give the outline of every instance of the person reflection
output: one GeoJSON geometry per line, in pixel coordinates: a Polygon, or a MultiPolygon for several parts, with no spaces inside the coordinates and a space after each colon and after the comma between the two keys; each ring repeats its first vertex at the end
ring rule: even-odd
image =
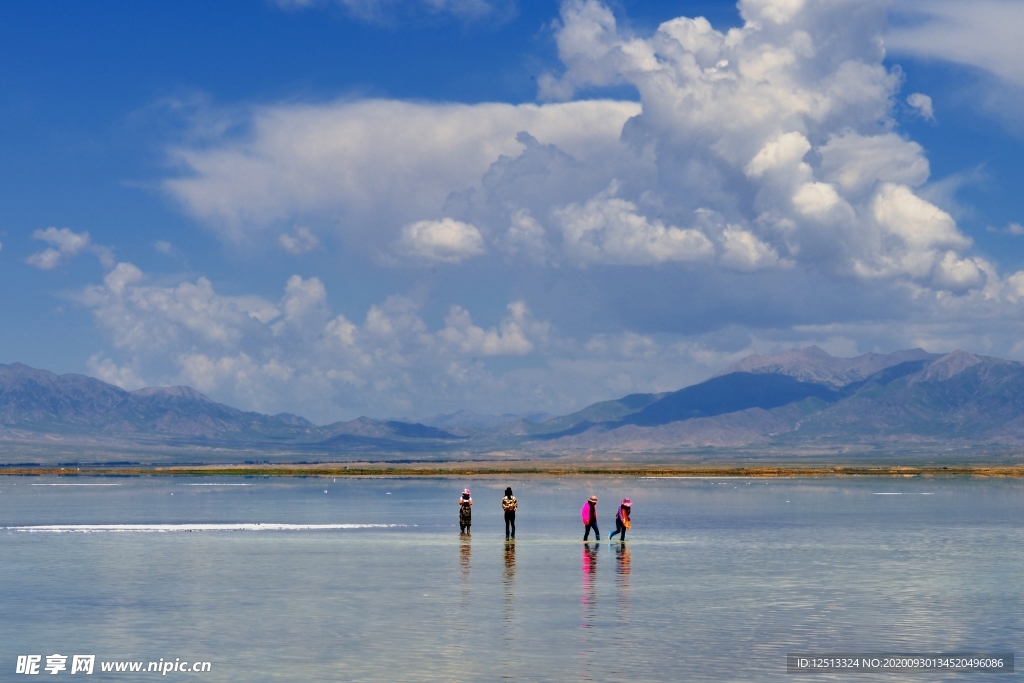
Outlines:
{"type": "Polygon", "coordinates": [[[624,544],[620,544],[616,550],[616,572],[620,586],[624,588],[628,588],[629,582],[629,576],[631,569],[631,560],[629,547],[624,544]]]}
{"type": "Polygon", "coordinates": [[[581,559],[582,581],[582,595],[581,599],[582,613],[580,640],[580,661],[583,668],[577,673],[580,680],[594,680],[594,673],[591,668],[591,662],[600,644],[592,639],[590,629],[595,625],[596,609],[596,586],[597,556],[600,546],[596,544],[584,543],[581,559]]]}
{"type": "Polygon", "coordinates": [[[507,631],[508,626],[512,623],[515,596],[515,587],[514,583],[516,567],[516,558],[515,556],[516,544],[514,540],[507,540],[504,545],[504,568],[502,576],[503,600],[503,629],[506,638],[510,637],[507,631]]]}
{"type": "Polygon", "coordinates": [[[631,562],[630,551],[628,547],[625,543],[620,543],[616,549],[616,575],[619,591],[619,602],[618,609],[620,618],[624,619],[628,618],[629,598],[629,577],[631,569],[631,562]]]}
{"type": "Polygon", "coordinates": [[[504,545],[504,559],[503,586],[510,589],[515,576],[516,564],[515,554],[516,544],[514,540],[507,540],[504,545]]]}
{"type": "MultiPolygon", "coordinates": [[[[461,592],[461,613],[466,614],[471,614],[471,586],[470,582],[471,564],[471,536],[467,534],[461,534],[459,540],[459,561],[461,592]]],[[[459,635],[460,649],[469,631],[467,620],[458,620],[455,628],[459,635]]]]}
{"type": "Polygon", "coordinates": [[[467,580],[469,576],[471,568],[471,537],[467,534],[460,536],[460,569],[463,580],[467,580]]]}
{"type": "Polygon", "coordinates": [[[596,606],[596,583],[597,557],[600,545],[596,544],[584,543],[581,559],[582,577],[582,605],[584,613],[583,628],[589,628],[591,624],[593,613],[596,606]]]}

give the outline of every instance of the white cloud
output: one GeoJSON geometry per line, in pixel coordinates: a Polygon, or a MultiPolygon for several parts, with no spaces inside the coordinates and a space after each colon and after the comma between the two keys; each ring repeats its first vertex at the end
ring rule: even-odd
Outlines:
{"type": "Polygon", "coordinates": [[[540,265],[544,265],[552,259],[551,248],[547,240],[546,230],[532,215],[528,210],[519,208],[513,211],[510,216],[510,224],[502,244],[505,251],[513,258],[518,257],[528,262],[540,265]]]}
{"type": "MultiPolygon", "coordinates": [[[[145,377],[195,378],[253,408],[305,395],[325,397],[330,410],[393,414],[506,400],[500,410],[551,406],[558,413],[587,399],[682,385],[738,354],[815,342],[851,352],[921,345],[931,348],[1014,349],[1024,330],[1016,323],[1024,300],[1024,275],[1001,276],[957,225],[949,178],[932,183],[926,151],[899,127],[909,105],[923,117],[934,116],[923,93],[901,93],[902,72],[886,65],[888,3],[814,0],[742,0],[743,26],[720,32],[704,19],[674,18],[646,35],[621,29],[609,7],[595,0],[566,1],[555,34],[564,69],[539,78],[540,97],[559,100],[617,84],[637,92],[641,102],[581,101],[547,105],[429,104],[376,100],[275,104],[248,108],[229,138],[219,133],[169,150],[182,172],[163,186],[185,209],[228,241],[267,240],[290,252],[305,249],[297,224],[315,236],[339,229],[342,264],[366,268],[401,259],[466,266],[446,269],[448,292],[474,290],[474,319],[455,296],[447,313],[384,290],[362,316],[331,311],[320,279],[292,277],[279,300],[219,295],[203,278],[171,287],[152,287],[141,273],[120,266],[86,297],[124,366],[145,377]],[[525,306],[503,310],[509,298],[529,303],[547,323],[534,320],[525,306]],[[687,292],[685,307],[663,293],[687,292]],[[493,353],[514,370],[496,372],[493,353]]],[[[954,6],[944,1],[916,5],[933,31],[954,6]]]]}
{"type": "Polygon", "coordinates": [[[555,211],[554,216],[562,231],[567,256],[580,263],[601,263],[635,265],[646,265],[674,261],[698,261],[710,259],[715,252],[711,241],[699,230],[668,226],[657,220],[651,221],[639,214],[636,204],[616,197],[619,185],[614,182],[608,189],[582,205],[571,204],[555,211]]]}
{"type": "Polygon", "coordinates": [[[299,255],[313,251],[320,248],[320,242],[316,235],[308,228],[303,226],[295,226],[290,234],[280,234],[278,237],[278,244],[286,251],[294,255],[299,255]]]}
{"type": "Polygon", "coordinates": [[[791,132],[780,135],[766,143],[746,166],[744,170],[747,175],[754,178],[759,178],[769,171],[776,169],[801,165],[810,170],[802,162],[803,157],[811,150],[812,146],[805,136],[798,132],[791,132]]]}
{"type": "Polygon", "coordinates": [[[777,265],[779,261],[778,255],[775,250],[751,233],[730,225],[723,231],[723,254],[721,258],[722,263],[737,270],[748,271],[777,265]]]}
{"type": "Polygon", "coordinates": [[[978,0],[968,3],[951,0],[909,0],[901,3],[895,8],[901,21],[894,24],[885,40],[886,47],[897,55],[904,54],[923,58],[959,63],[983,69],[1016,86],[1024,86],[1024,46],[1019,39],[1019,27],[1024,24],[1024,4],[1011,0],[978,0]]]}
{"type": "Polygon", "coordinates": [[[919,144],[905,140],[894,132],[866,136],[850,131],[844,131],[829,137],[826,143],[820,147],[822,176],[835,184],[850,196],[857,197],[872,189],[876,183],[885,182],[898,183],[914,187],[922,185],[929,178],[930,166],[919,144]]]}
{"type": "Polygon", "coordinates": [[[75,233],[67,228],[60,228],[50,227],[44,230],[35,230],[32,234],[33,239],[40,240],[52,245],[51,247],[31,255],[26,259],[27,263],[43,270],[50,270],[71,259],[90,245],[90,237],[87,232],[75,233]]]}
{"type": "Polygon", "coordinates": [[[115,262],[112,248],[104,246],[93,244],[88,232],[76,233],[67,228],[60,228],[50,227],[44,230],[35,230],[32,234],[33,239],[43,241],[53,246],[32,254],[25,260],[28,264],[43,270],[50,270],[69,261],[82,251],[89,251],[95,255],[103,267],[108,269],[113,267],[115,262]]]}
{"type": "Polygon", "coordinates": [[[735,268],[782,264],[799,265],[845,277],[899,280],[959,293],[987,282],[964,252],[972,246],[951,216],[913,192],[928,180],[930,168],[921,146],[894,133],[892,113],[901,76],[884,68],[882,42],[885,4],[775,0],[744,0],[739,7],[748,24],[722,34],[705,21],[680,18],[664,23],[648,40],[620,33],[614,15],[596,0],[569,0],[562,7],[562,26],[557,38],[565,72],[542,83],[542,91],[560,88],[563,95],[587,87],[629,82],[639,90],[643,109],[624,129],[624,140],[652,151],[659,169],[656,183],[643,189],[644,204],[658,209],[641,217],[629,195],[569,205],[555,214],[562,224],[567,250],[575,247],[577,260],[652,264],[671,259],[666,249],[628,249],[632,243],[659,245],[660,214],[684,215],[695,210],[723,218],[705,235],[722,245],[721,265],[735,268]],[[606,248],[606,233],[615,236],[617,249],[606,248]]]}
{"type": "Polygon", "coordinates": [[[1019,236],[1024,235],[1024,225],[1018,222],[1009,222],[1004,228],[1000,228],[989,226],[987,230],[990,232],[1002,233],[1010,235],[1019,236]]]}
{"type": "Polygon", "coordinates": [[[778,24],[783,24],[791,21],[794,17],[805,5],[805,0],[742,0],[739,5],[743,18],[753,22],[766,20],[778,24]]]}
{"type": "Polygon", "coordinates": [[[228,240],[242,240],[272,224],[304,216],[343,215],[352,219],[335,223],[357,231],[361,225],[402,225],[436,213],[449,194],[473,186],[499,156],[516,154],[522,147],[515,137],[523,130],[582,159],[600,157],[618,145],[622,124],[640,108],[632,102],[594,101],[549,105],[461,104],[435,105],[383,100],[361,100],[319,105],[283,105],[252,108],[247,121],[248,133],[241,140],[199,147],[179,146],[168,151],[172,159],[182,170],[182,176],[164,181],[163,186],[189,213],[213,226],[228,240]]]}
{"type": "Polygon", "coordinates": [[[227,296],[218,293],[206,277],[172,286],[148,285],[146,275],[133,264],[119,263],[99,284],[86,288],[77,298],[90,309],[113,349],[113,353],[99,352],[88,361],[91,374],[129,389],[149,384],[186,384],[241,407],[274,412],[289,409],[327,420],[375,409],[378,415],[395,414],[416,402],[449,401],[443,407],[496,379],[476,364],[475,357],[518,357],[548,348],[551,325],[534,318],[522,300],[508,304],[503,319],[491,328],[475,324],[466,308],[452,305],[441,329],[430,330],[412,299],[394,296],[371,306],[360,324],[328,310],[326,288],[320,278],[289,277],[277,303],[253,295],[227,296]]]}
{"type": "Polygon", "coordinates": [[[534,350],[534,343],[530,341],[530,336],[544,340],[547,335],[549,325],[531,321],[528,308],[524,302],[518,301],[508,305],[508,315],[502,322],[499,329],[493,328],[486,330],[473,324],[469,312],[459,306],[453,306],[445,320],[445,327],[438,332],[438,337],[465,354],[488,356],[507,355],[524,355],[534,350]]]}
{"type": "Polygon", "coordinates": [[[907,103],[916,110],[921,117],[927,120],[935,121],[935,118],[932,97],[921,93],[913,93],[907,97],[907,103]]]}
{"type": "Polygon", "coordinates": [[[161,240],[154,243],[153,248],[159,253],[166,256],[173,257],[179,253],[176,247],[168,241],[161,240]]]}
{"type": "Polygon", "coordinates": [[[481,233],[475,226],[448,218],[437,220],[425,220],[412,223],[403,227],[399,238],[394,247],[396,252],[409,258],[425,262],[456,263],[485,253],[486,249],[481,233]]]}
{"type": "Polygon", "coordinates": [[[100,353],[95,353],[87,359],[87,369],[92,376],[126,390],[132,391],[146,386],[145,381],[136,374],[133,368],[125,366],[119,366],[111,359],[100,353]]]}

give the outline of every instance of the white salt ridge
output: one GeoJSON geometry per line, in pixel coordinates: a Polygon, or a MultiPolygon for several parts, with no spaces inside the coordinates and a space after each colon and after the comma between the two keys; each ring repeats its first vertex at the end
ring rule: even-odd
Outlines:
{"type": "Polygon", "coordinates": [[[145,533],[164,532],[226,531],[295,531],[318,530],[344,530],[378,528],[393,528],[407,526],[399,524],[297,524],[275,523],[239,523],[235,524],[117,524],[11,526],[2,528],[9,531],[48,533],[66,533],[141,532],[145,533]]]}

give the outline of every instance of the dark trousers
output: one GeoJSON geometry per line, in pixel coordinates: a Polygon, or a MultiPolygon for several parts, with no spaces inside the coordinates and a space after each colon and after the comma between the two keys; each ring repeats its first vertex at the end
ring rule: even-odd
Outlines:
{"type": "Polygon", "coordinates": [[[616,530],[610,534],[609,540],[616,535],[620,533],[620,537],[624,542],[626,533],[626,528],[620,519],[616,517],[616,530]]]}
{"type": "Polygon", "coordinates": [[[515,510],[509,510],[504,512],[506,538],[515,538],[515,510]]]}
{"type": "Polygon", "coordinates": [[[585,527],[585,532],[583,540],[586,541],[588,540],[591,528],[593,529],[597,540],[600,540],[600,533],[596,518],[589,523],[585,527]]]}

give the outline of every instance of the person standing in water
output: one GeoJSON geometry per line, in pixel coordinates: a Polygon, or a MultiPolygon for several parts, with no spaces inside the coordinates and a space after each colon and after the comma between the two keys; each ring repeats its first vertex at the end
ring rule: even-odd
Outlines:
{"type": "Polygon", "coordinates": [[[472,522],[471,517],[471,509],[473,502],[469,489],[465,489],[459,501],[459,519],[460,533],[469,533],[472,522]]]}
{"type": "Polygon", "coordinates": [[[515,538],[515,515],[518,503],[516,498],[513,494],[511,487],[505,488],[505,495],[502,501],[502,508],[504,512],[506,539],[515,538]]]}
{"type": "Polygon", "coordinates": [[[601,537],[597,521],[597,512],[596,507],[598,500],[597,495],[591,495],[586,503],[585,502],[581,511],[581,515],[585,528],[584,541],[588,541],[591,528],[595,532],[596,540],[600,541],[601,537]]]}
{"type": "Polygon", "coordinates": [[[609,540],[617,534],[620,534],[620,540],[625,541],[626,531],[631,528],[630,516],[631,510],[631,500],[628,498],[624,498],[621,503],[615,519],[616,527],[615,531],[611,532],[609,536],[609,540]]]}

